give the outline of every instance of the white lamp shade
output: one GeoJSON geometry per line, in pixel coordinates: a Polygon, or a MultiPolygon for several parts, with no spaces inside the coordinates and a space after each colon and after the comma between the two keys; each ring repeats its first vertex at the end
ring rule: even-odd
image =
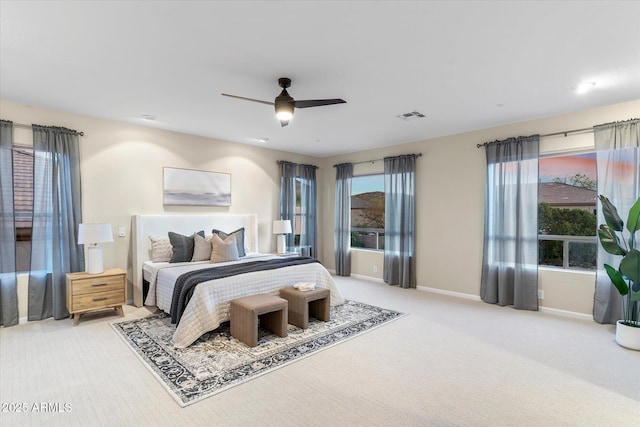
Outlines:
{"type": "Polygon", "coordinates": [[[87,253],[88,257],[87,262],[87,272],[90,274],[99,274],[103,272],[103,254],[102,247],[98,245],[99,243],[112,242],[113,238],[111,225],[107,223],[88,223],[84,224],[80,224],[78,232],[78,244],[85,244],[92,245],[87,248],[87,253]]]}
{"type": "Polygon", "coordinates": [[[273,234],[288,234],[292,232],[291,220],[275,220],[273,223],[273,234]]]}
{"type": "Polygon", "coordinates": [[[112,242],[113,238],[111,224],[105,223],[84,223],[79,225],[78,238],[78,244],[94,244],[108,242],[112,242]]]}

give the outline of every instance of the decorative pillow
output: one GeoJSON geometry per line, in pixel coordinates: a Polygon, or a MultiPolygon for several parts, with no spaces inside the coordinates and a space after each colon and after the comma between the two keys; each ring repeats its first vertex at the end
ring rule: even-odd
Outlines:
{"type": "MultiPolygon", "coordinates": [[[[173,248],[172,257],[171,255],[170,263],[185,262],[189,262],[192,260],[194,249],[194,236],[186,236],[173,232],[169,232],[168,235],[173,248]]],[[[204,236],[204,231],[197,232],[203,236],[204,236]]]]}
{"type": "Polygon", "coordinates": [[[154,262],[166,262],[170,261],[173,252],[171,243],[169,239],[165,237],[149,236],[151,243],[151,260],[154,262]]]}
{"type": "Polygon", "coordinates": [[[234,234],[230,235],[223,241],[217,233],[212,236],[212,245],[211,262],[215,263],[229,261],[234,261],[239,259],[236,237],[234,234]]]}
{"type": "Polygon", "coordinates": [[[197,233],[193,235],[194,241],[194,246],[193,255],[191,261],[209,261],[211,257],[212,247],[211,236],[206,238],[197,233]]]}
{"type": "Polygon", "coordinates": [[[244,241],[245,229],[243,227],[230,233],[228,233],[215,229],[211,230],[214,235],[219,235],[222,239],[226,241],[227,237],[235,235],[237,247],[238,255],[239,257],[243,257],[247,254],[245,252],[244,241]]]}

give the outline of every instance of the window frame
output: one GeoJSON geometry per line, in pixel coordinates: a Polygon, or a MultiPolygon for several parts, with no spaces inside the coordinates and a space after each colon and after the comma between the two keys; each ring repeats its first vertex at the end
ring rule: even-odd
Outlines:
{"type": "MultiPolygon", "coordinates": [[[[538,268],[547,268],[556,270],[588,272],[594,272],[597,267],[597,258],[592,269],[570,266],[571,254],[571,244],[576,243],[580,244],[589,243],[596,245],[597,252],[597,224],[593,236],[568,235],[538,234],[538,242],[547,241],[562,241],[562,266],[556,265],[541,264],[539,259],[538,268]]],[[[539,161],[544,159],[556,157],[566,157],[584,154],[595,154],[595,147],[590,148],[579,148],[575,149],[554,151],[539,155],[539,161]]],[[[594,215],[597,215],[597,198],[596,203],[594,215]]],[[[542,203],[539,195],[538,200],[538,206],[542,203]]],[[[597,196],[597,175],[596,177],[596,194],[597,196]]],[[[543,182],[539,180],[539,184],[543,182]]]]}
{"type": "MultiPolygon", "coordinates": [[[[352,223],[353,219],[353,215],[351,215],[351,220],[349,226],[352,243],[354,238],[354,233],[368,233],[368,235],[375,234],[376,248],[355,246],[351,245],[351,249],[378,252],[384,252],[384,223],[382,228],[368,227],[353,227],[352,223]],[[380,243],[380,239],[382,239],[382,246],[380,243]]],[[[381,191],[384,196],[384,172],[372,172],[352,176],[351,183],[351,189],[353,189],[353,181],[355,179],[373,176],[378,176],[382,177],[382,187],[381,191]]],[[[353,214],[353,205],[350,208],[350,213],[353,214]]],[[[384,203],[383,205],[383,223],[384,221],[384,203]]],[[[351,199],[354,196],[352,192],[351,199]]]]}

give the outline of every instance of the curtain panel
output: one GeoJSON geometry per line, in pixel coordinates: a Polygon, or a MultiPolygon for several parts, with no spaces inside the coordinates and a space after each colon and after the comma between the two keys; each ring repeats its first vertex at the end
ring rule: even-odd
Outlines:
{"type": "Polygon", "coordinates": [[[383,281],[391,285],[397,285],[403,288],[416,288],[415,247],[415,174],[416,155],[404,155],[395,157],[388,157],[384,159],[385,214],[384,229],[385,237],[383,281]]]}
{"type": "MultiPolygon", "coordinates": [[[[606,196],[616,206],[621,218],[626,222],[628,211],[640,195],[640,118],[627,121],[600,125],[594,127],[594,135],[597,163],[597,176],[598,194],[606,196]]],[[[620,262],[621,257],[608,254],[598,242],[596,282],[596,287],[594,297],[593,317],[596,322],[615,324],[622,316],[623,305],[621,296],[612,284],[604,268],[605,263],[617,267],[620,262]]],[[[602,207],[599,202],[597,212],[599,225],[605,223],[602,207]]]]}
{"type": "Polygon", "coordinates": [[[486,159],[487,163],[485,205],[483,265],[480,296],[483,301],[504,306],[508,305],[518,309],[538,310],[537,288],[538,274],[538,179],[539,135],[535,135],[492,142],[486,145],[486,159]]]}
{"type": "Polygon", "coordinates": [[[82,220],[81,209],[81,190],[78,133],[72,130],[56,127],[48,127],[33,125],[34,159],[34,191],[31,254],[31,265],[28,290],[28,320],[40,320],[50,317],[61,319],[69,316],[66,306],[66,273],[84,271],[84,252],[81,245],[77,244],[78,227],[82,220]]]}
{"type": "Polygon", "coordinates": [[[350,225],[351,219],[351,183],[353,175],[353,164],[349,163],[345,163],[336,165],[335,211],[334,224],[334,245],[336,274],[343,276],[349,276],[351,271],[351,249],[350,245],[351,241],[350,225]]]}
{"type": "MultiPolygon", "coordinates": [[[[291,221],[292,226],[295,226],[296,192],[296,182],[297,164],[285,161],[278,161],[280,176],[280,202],[279,211],[280,219],[291,221]]],[[[294,247],[295,237],[295,233],[290,233],[285,236],[287,248],[291,248],[294,247]]]]}
{"type": "Polygon", "coordinates": [[[15,226],[13,180],[13,122],[2,120],[0,124],[0,325],[6,327],[15,325],[19,323],[18,312],[16,264],[16,231],[15,226]]]}
{"type": "Polygon", "coordinates": [[[300,164],[299,167],[301,205],[300,246],[301,255],[317,258],[317,190],[316,173],[317,167],[313,165],[300,164]]]}

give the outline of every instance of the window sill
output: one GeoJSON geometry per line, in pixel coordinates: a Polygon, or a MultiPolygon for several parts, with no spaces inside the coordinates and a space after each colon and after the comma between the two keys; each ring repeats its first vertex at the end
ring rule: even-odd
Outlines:
{"type": "Polygon", "coordinates": [[[356,251],[371,252],[384,254],[384,250],[382,249],[377,250],[377,249],[364,248],[358,247],[352,247],[351,249],[352,251],[356,251]]]}
{"type": "Polygon", "coordinates": [[[590,270],[570,269],[566,269],[561,267],[539,266],[538,267],[539,270],[555,272],[559,272],[573,274],[584,275],[595,276],[596,272],[595,270],[590,270]]]}

